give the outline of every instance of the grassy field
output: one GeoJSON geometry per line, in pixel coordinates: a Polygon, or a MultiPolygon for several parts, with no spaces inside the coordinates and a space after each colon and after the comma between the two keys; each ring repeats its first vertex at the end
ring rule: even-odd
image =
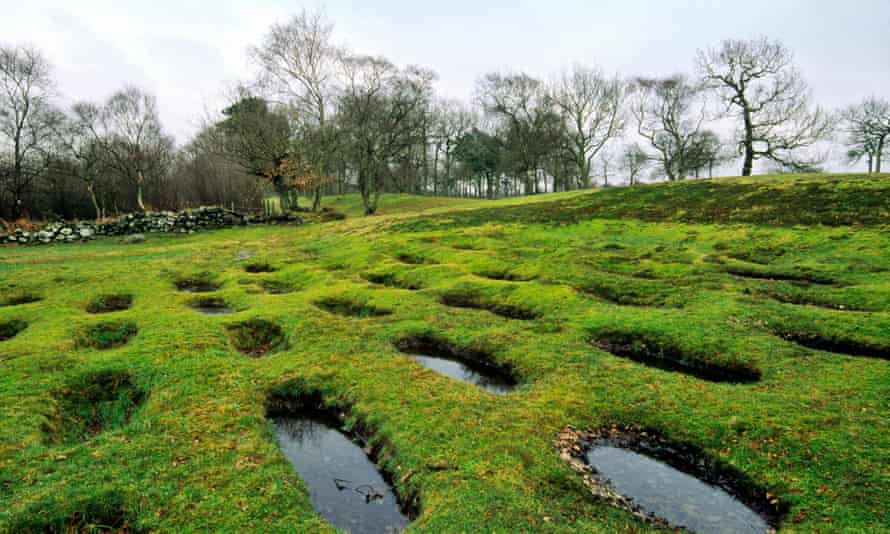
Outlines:
{"type": "MultiPolygon", "coordinates": [[[[580,429],[636,428],[694,447],[718,464],[744,475],[752,491],[784,510],[781,532],[881,532],[890,522],[890,178],[834,175],[728,179],[492,201],[384,196],[379,216],[297,227],[252,227],[185,236],[150,235],[144,244],[125,245],[112,238],[80,245],[0,249],[0,398],[0,532],[39,532],[127,524],[130,532],[244,531],[319,532],[331,529],[312,509],[306,488],[277,447],[265,410],[269,395],[314,395],[349,411],[350,421],[371,433],[371,444],[400,494],[420,511],[411,528],[416,532],[643,532],[657,528],[592,496],[553,445],[567,424],[580,429]],[[494,395],[423,369],[396,347],[418,335],[479,352],[512,369],[522,386],[511,395],[494,395]],[[206,296],[239,310],[233,315],[205,316],[189,307],[206,296]],[[202,295],[179,292],[176,284],[201,282],[216,290],[202,295]]],[[[361,212],[357,196],[327,199],[350,216],[361,212]]]]}

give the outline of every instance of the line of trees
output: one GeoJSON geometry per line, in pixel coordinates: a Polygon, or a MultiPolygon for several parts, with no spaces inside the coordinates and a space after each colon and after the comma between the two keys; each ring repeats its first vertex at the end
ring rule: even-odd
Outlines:
{"type": "Polygon", "coordinates": [[[287,208],[298,208],[301,195],[317,211],[325,194],[359,191],[367,214],[376,212],[381,191],[488,198],[587,188],[621,180],[632,185],[647,179],[680,180],[712,174],[723,165],[739,160],[741,175],[752,175],[758,160],[767,171],[812,171],[826,159],[825,142],[840,136],[850,163],[866,161],[869,172],[880,172],[890,141],[890,101],[874,97],[833,114],[813,105],[809,88],[784,44],[770,39],[730,40],[697,53],[694,73],[658,78],[622,78],[585,65],[574,65],[549,81],[521,72],[492,72],[479,78],[471,102],[440,98],[435,92],[436,73],[420,66],[398,66],[385,58],[359,54],[334,41],[334,27],[321,12],[303,12],[272,28],[248,54],[256,70],[254,78],[231,91],[228,105],[183,146],[177,148],[161,124],[155,97],[136,87],[123,87],[102,102],[79,102],[61,109],[49,62],[34,48],[0,45],[0,217],[100,217],[134,209],[175,208],[202,203],[253,206],[264,192],[275,191],[287,208]]]}

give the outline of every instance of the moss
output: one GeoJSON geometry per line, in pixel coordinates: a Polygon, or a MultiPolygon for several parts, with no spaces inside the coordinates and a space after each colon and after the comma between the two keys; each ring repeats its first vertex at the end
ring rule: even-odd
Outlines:
{"type": "Polygon", "coordinates": [[[278,280],[262,280],[260,284],[267,294],[279,295],[291,293],[298,289],[290,282],[278,280]]]}
{"type": "Polygon", "coordinates": [[[266,320],[258,319],[251,319],[246,321],[228,325],[226,328],[235,347],[240,353],[253,357],[260,357],[281,349],[286,346],[286,336],[280,326],[266,320]]]}
{"type": "Polygon", "coordinates": [[[389,315],[393,312],[384,308],[380,308],[367,303],[344,297],[326,297],[315,302],[316,306],[328,312],[346,317],[363,318],[379,317],[389,315]]]}
{"type": "Polygon", "coordinates": [[[81,347],[87,347],[104,350],[118,347],[126,344],[131,338],[137,334],[138,329],[135,323],[130,321],[110,321],[97,324],[89,327],[81,334],[77,338],[77,345],[81,347]]]}
{"type": "Polygon", "coordinates": [[[117,429],[126,425],[145,398],[145,393],[134,382],[129,372],[116,370],[104,370],[80,376],[68,382],[65,387],[54,394],[60,408],[45,429],[50,443],[74,443],[86,440],[102,432],[117,429]]]}
{"type": "Polygon", "coordinates": [[[188,235],[156,235],[150,248],[128,248],[109,238],[72,246],[0,248],[0,302],[22,292],[46,298],[26,305],[0,308],[0,321],[23,320],[30,328],[0,347],[0,458],[12,458],[0,466],[0,532],[19,532],[30,517],[36,530],[125,517],[127,529],[163,532],[193,531],[329,532],[330,528],[314,510],[306,487],[277,448],[263,408],[270,391],[315,394],[330,407],[347,409],[342,429],[365,436],[399,491],[424,507],[412,529],[418,532],[649,532],[654,526],[593,497],[552,446],[562,429],[640,426],[674,444],[685,443],[748,477],[757,490],[789,508],[781,528],[796,531],[882,531],[888,483],[884,471],[890,438],[886,431],[887,362],[882,358],[812,350],[776,334],[806,333],[878,348],[890,346],[887,211],[888,177],[761,177],[553,194],[493,201],[384,195],[379,216],[363,218],[358,194],[323,200],[350,217],[330,224],[250,227],[188,235]],[[74,432],[70,441],[51,439],[43,432],[61,428],[62,392],[107,369],[129,372],[132,389],[148,393],[143,376],[151,376],[151,399],[99,433],[74,432]],[[494,396],[449,380],[426,380],[430,374],[400,354],[392,342],[429,333],[460,350],[477,350],[526,384],[513,396],[494,396]],[[126,318],[139,326],[138,338],[112,352],[72,350],[71,336],[94,323],[83,307],[95,295],[115,294],[123,288],[137,297],[126,318]],[[211,320],[188,307],[198,297],[219,298],[278,326],[290,342],[269,358],[238,357],[226,319],[211,320]],[[590,342],[609,332],[629,335],[656,355],[679,354],[684,362],[747,366],[760,372],[760,381],[746,384],[700,378],[686,369],[668,371],[600,351],[590,342]],[[440,305],[445,294],[465,295],[472,304],[518,307],[540,315],[533,321],[504,320],[487,311],[440,305]],[[368,306],[394,312],[383,320],[342,318],[315,305],[331,297],[351,310],[368,306]],[[730,276],[726,266],[744,266],[754,271],[823,277],[835,284],[730,276]],[[243,250],[262,251],[262,260],[279,269],[272,275],[248,275],[234,258],[243,250]],[[177,295],[172,281],[199,277],[220,286],[210,295],[177,295]],[[73,516],[93,499],[104,502],[109,488],[122,494],[93,519],[73,516]],[[260,283],[273,278],[300,290],[277,297],[263,294],[260,283]],[[535,277],[523,283],[479,277],[490,269],[535,277]],[[850,308],[779,303],[771,293],[850,308]],[[386,283],[422,287],[412,292],[366,282],[369,273],[386,283]],[[438,264],[397,262],[401,252],[437,260],[438,264]]]}
{"type": "Polygon", "coordinates": [[[93,314],[108,313],[127,310],[132,306],[133,299],[132,295],[126,294],[114,294],[110,295],[102,295],[91,301],[86,307],[86,311],[93,314]]]}

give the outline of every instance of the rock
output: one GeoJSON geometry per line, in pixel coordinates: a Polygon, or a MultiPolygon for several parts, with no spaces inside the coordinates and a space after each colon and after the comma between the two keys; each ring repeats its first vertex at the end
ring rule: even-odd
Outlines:
{"type": "Polygon", "coordinates": [[[124,238],[123,242],[127,244],[136,244],[145,242],[145,234],[132,234],[124,238]]]}

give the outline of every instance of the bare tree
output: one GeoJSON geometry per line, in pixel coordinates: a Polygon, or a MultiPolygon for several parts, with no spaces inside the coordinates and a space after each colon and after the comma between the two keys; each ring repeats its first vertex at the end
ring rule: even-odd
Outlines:
{"type": "Polygon", "coordinates": [[[8,169],[3,174],[2,186],[11,197],[12,203],[10,213],[13,218],[20,217],[24,208],[23,201],[35,181],[50,165],[50,153],[58,127],[64,117],[53,105],[52,101],[55,95],[54,85],[51,76],[51,66],[38,50],[20,46],[0,47],[0,142],[0,165],[8,169]],[[1,161],[8,158],[8,162],[1,161]]]}
{"type": "Polygon", "coordinates": [[[622,108],[622,98],[624,94],[624,84],[617,78],[608,78],[599,70],[579,65],[575,65],[570,72],[564,73],[552,88],[553,99],[565,121],[569,140],[565,147],[576,167],[578,187],[589,188],[591,184],[591,169],[592,161],[608,142],[622,133],[625,123],[622,108]]]}
{"type": "Polygon", "coordinates": [[[626,145],[621,155],[620,165],[622,170],[626,172],[628,177],[629,185],[636,185],[639,181],[639,177],[648,165],[650,161],[649,157],[646,153],[637,143],[626,145]]]}
{"type": "Polygon", "coordinates": [[[200,130],[191,141],[179,150],[171,172],[176,187],[177,197],[181,205],[202,205],[207,204],[228,205],[238,209],[258,204],[261,198],[261,188],[256,176],[249,175],[241,164],[233,161],[227,156],[225,147],[218,146],[222,141],[214,125],[200,130]]]}
{"type": "Polygon", "coordinates": [[[129,86],[122,89],[111,96],[101,108],[97,120],[87,123],[96,141],[100,144],[105,161],[108,167],[134,186],[136,191],[136,203],[139,209],[144,210],[143,190],[147,179],[160,179],[165,174],[172,159],[174,148],[174,140],[163,132],[159,116],[155,97],[136,87],[129,86]]]}
{"type": "Polygon", "coordinates": [[[702,130],[692,141],[690,149],[690,155],[688,159],[688,167],[694,174],[697,179],[701,171],[707,169],[709,178],[713,177],[713,168],[724,161],[725,157],[722,150],[723,145],[718,135],[714,132],[710,130],[702,130]]]}
{"type": "Polygon", "coordinates": [[[599,153],[598,159],[599,165],[603,179],[603,187],[609,187],[610,185],[609,180],[610,174],[615,168],[614,162],[617,156],[616,153],[611,150],[604,150],[599,153]]]}
{"type": "Polygon", "coordinates": [[[793,54],[780,42],[762,38],[755,40],[725,40],[719,48],[698,51],[697,64],[704,83],[721,95],[726,104],[726,111],[740,121],[738,141],[743,160],[742,175],[751,176],[754,160],[764,158],[789,168],[806,168],[818,163],[819,158],[808,157],[801,152],[828,136],[831,126],[829,118],[820,108],[810,109],[810,90],[793,63],[793,54]]]}
{"type": "Polygon", "coordinates": [[[102,111],[96,104],[81,102],[71,107],[71,116],[60,129],[59,136],[63,147],[68,156],[74,161],[73,170],[77,178],[83,183],[86,188],[95,211],[95,216],[98,221],[103,215],[98,199],[97,187],[104,169],[104,163],[102,143],[97,136],[100,126],[102,111]]]}
{"type": "Polygon", "coordinates": [[[376,212],[380,195],[392,163],[404,150],[417,143],[422,134],[423,113],[432,97],[432,83],[436,75],[430,71],[415,67],[400,69],[384,58],[363,56],[348,56],[342,62],[346,81],[343,93],[339,101],[339,124],[344,138],[342,146],[348,153],[348,157],[358,176],[358,183],[366,213],[370,215],[376,212]]]}
{"type": "Polygon", "coordinates": [[[477,82],[477,99],[488,114],[500,122],[508,160],[514,173],[524,176],[524,190],[526,194],[538,193],[539,173],[545,161],[564,146],[565,129],[561,118],[556,112],[551,98],[544,83],[526,74],[510,74],[490,73],[477,82]]]}
{"type": "Polygon", "coordinates": [[[637,124],[637,131],[657,152],[648,159],[659,162],[662,171],[669,181],[681,180],[687,177],[692,169],[692,157],[695,144],[706,116],[701,87],[690,85],[684,76],[677,75],[669,78],[659,79],[637,79],[635,83],[632,112],[637,124]]]}
{"type": "Polygon", "coordinates": [[[433,193],[438,194],[441,190],[447,192],[451,186],[454,157],[460,140],[479,124],[479,117],[475,112],[459,101],[453,100],[441,100],[434,105],[430,139],[433,153],[432,169],[433,177],[433,193]],[[444,176],[440,178],[439,171],[439,161],[443,162],[444,176]]]}
{"type": "MultiPolygon", "coordinates": [[[[328,120],[337,86],[337,77],[342,51],[332,43],[333,26],[321,11],[309,12],[304,10],[285,24],[273,24],[262,45],[250,49],[250,55],[259,67],[261,84],[281,99],[281,103],[291,107],[295,112],[295,120],[311,132],[314,143],[321,143],[320,150],[298,150],[302,153],[310,152],[316,155],[317,160],[305,162],[314,167],[314,172],[320,175],[326,174],[332,165],[325,156],[330,153],[336,140],[332,129],[328,128],[328,120]]],[[[321,186],[314,188],[313,209],[318,210],[321,200],[321,186]]]]}
{"type": "Polygon", "coordinates": [[[887,142],[890,137],[890,101],[871,97],[856,105],[850,107],[842,112],[845,130],[847,134],[848,156],[852,163],[858,161],[864,157],[867,158],[869,173],[882,171],[882,161],[884,153],[890,143],[887,142]]]}

